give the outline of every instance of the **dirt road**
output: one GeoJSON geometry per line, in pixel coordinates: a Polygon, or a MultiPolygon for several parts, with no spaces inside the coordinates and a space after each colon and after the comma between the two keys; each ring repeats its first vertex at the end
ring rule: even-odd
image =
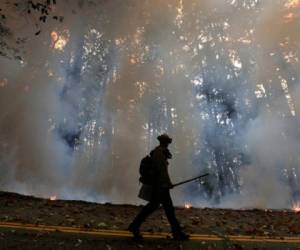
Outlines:
{"type": "Polygon", "coordinates": [[[195,234],[191,235],[191,240],[183,242],[171,240],[168,233],[143,233],[145,239],[138,241],[133,240],[129,232],[121,230],[86,230],[82,228],[40,225],[13,223],[0,223],[0,249],[6,250],[11,249],[22,250],[41,249],[45,250],[52,249],[105,249],[109,250],[116,249],[170,249],[174,250],[193,249],[234,249],[238,250],[245,249],[300,249],[300,238],[296,237],[278,237],[274,238],[264,237],[234,236],[229,236],[225,238],[212,235],[203,235],[195,234]]]}
{"type": "Polygon", "coordinates": [[[300,249],[300,214],[290,210],[260,210],[256,209],[246,210],[213,209],[207,208],[176,208],[176,212],[180,221],[187,232],[192,234],[192,240],[188,242],[178,242],[168,239],[169,224],[161,208],[155,212],[146,222],[142,229],[146,237],[144,242],[134,242],[126,230],[129,223],[140,209],[138,206],[126,205],[99,204],[79,201],[51,200],[38,198],[10,193],[0,192],[0,249],[109,249],[236,249],[300,249]]]}

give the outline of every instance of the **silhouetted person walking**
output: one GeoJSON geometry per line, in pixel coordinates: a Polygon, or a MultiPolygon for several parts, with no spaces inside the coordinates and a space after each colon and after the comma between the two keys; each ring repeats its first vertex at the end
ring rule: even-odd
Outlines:
{"type": "Polygon", "coordinates": [[[151,153],[150,152],[152,165],[151,167],[155,169],[152,179],[154,180],[148,185],[143,184],[143,185],[139,194],[139,197],[150,202],[145,206],[144,206],[140,212],[129,226],[128,230],[133,233],[134,237],[138,239],[142,239],[142,235],[140,233],[140,227],[142,223],[146,220],[146,218],[158,208],[161,203],[171,226],[173,238],[177,240],[188,240],[190,236],[183,232],[177,219],[176,219],[174,206],[170,194],[170,190],[173,186],[170,179],[168,171],[168,159],[172,159],[172,155],[168,148],[169,144],[172,143],[172,139],[167,134],[163,134],[157,137],[161,145],[157,146],[151,153]]]}

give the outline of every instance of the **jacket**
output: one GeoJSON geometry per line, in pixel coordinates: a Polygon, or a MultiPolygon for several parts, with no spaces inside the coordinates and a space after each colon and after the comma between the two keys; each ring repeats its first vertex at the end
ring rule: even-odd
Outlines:
{"type": "Polygon", "coordinates": [[[169,176],[168,169],[168,164],[169,166],[168,159],[172,159],[172,155],[168,149],[161,146],[157,146],[151,153],[152,158],[153,160],[153,164],[156,168],[156,177],[154,183],[156,186],[164,188],[170,188],[172,185],[172,183],[169,176]]]}

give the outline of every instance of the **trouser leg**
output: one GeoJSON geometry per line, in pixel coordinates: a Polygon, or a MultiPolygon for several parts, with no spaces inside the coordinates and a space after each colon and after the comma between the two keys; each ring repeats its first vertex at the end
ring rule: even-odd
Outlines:
{"type": "Polygon", "coordinates": [[[175,211],[171,197],[168,189],[162,192],[162,198],[161,202],[165,211],[167,218],[171,226],[172,232],[177,232],[181,231],[180,225],[175,215],[175,211]]]}
{"type": "Polygon", "coordinates": [[[131,224],[133,228],[139,229],[141,225],[151,213],[152,213],[158,208],[159,204],[158,202],[150,202],[145,206],[144,206],[137,216],[135,218],[131,224]]]}

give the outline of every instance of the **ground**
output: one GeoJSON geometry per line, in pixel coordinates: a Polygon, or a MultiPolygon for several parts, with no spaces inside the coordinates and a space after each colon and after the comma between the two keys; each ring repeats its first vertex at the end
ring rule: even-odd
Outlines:
{"type": "MultiPolygon", "coordinates": [[[[82,249],[206,249],[300,249],[300,243],[287,244],[280,242],[271,245],[263,242],[231,242],[228,237],[242,235],[275,239],[282,239],[294,237],[300,239],[300,214],[290,210],[261,210],[255,209],[247,210],[214,209],[208,208],[176,208],[176,214],[186,231],[193,234],[200,234],[217,236],[223,240],[211,241],[202,240],[186,242],[175,242],[169,239],[148,239],[142,242],[136,242],[128,237],[102,237],[91,235],[64,234],[60,232],[42,232],[7,228],[3,227],[0,231],[0,249],[71,249],[75,248],[82,249]]],[[[78,201],[51,200],[19,195],[14,193],[0,192],[0,222],[5,223],[11,222],[21,224],[30,224],[54,226],[80,227],[87,231],[92,230],[126,230],[128,225],[141,208],[133,205],[123,205],[101,204],[78,201]]],[[[149,232],[169,232],[169,225],[162,209],[158,209],[146,222],[143,226],[142,231],[149,232]]]]}

